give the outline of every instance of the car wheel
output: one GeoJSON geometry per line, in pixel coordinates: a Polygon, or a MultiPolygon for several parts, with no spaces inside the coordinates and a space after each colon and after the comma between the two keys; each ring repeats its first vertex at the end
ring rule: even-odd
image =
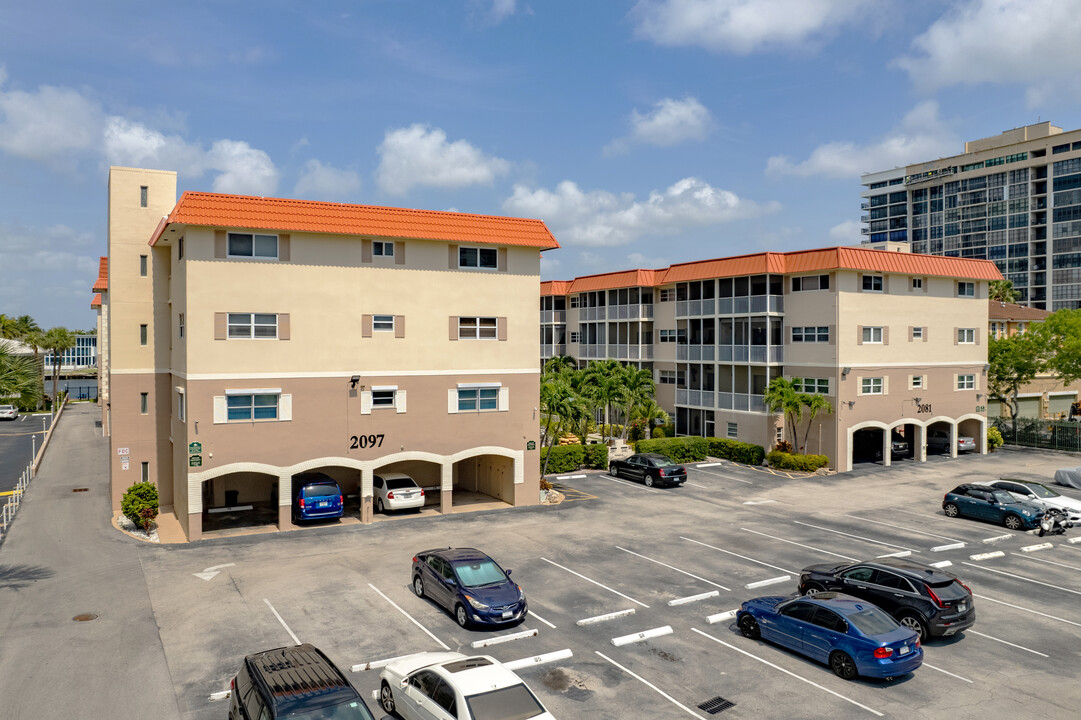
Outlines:
{"type": "Polygon", "coordinates": [[[654,485],[654,481],[653,476],[647,473],[644,477],[644,483],[647,487],[651,487],[654,485]]]}
{"type": "Polygon", "coordinates": [[[377,498],[376,503],[376,511],[379,513],[385,513],[385,507],[383,502],[381,498],[377,498]]]}
{"type": "Polygon", "coordinates": [[[954,518],[958,517],[960,514],[958,506],[952,503],[947,503],[943,508],[945,515],[949,517],[954,518]]]}
{"type": "Polygon", "coordinates": [[[829,657],[830,666],[834,673],[839,677],[846,680],[851,680],[857,677],[858,673],[856,665],[850,656],[846,653],[842,651],[835,651],[829,657]]]}
{"type": "Polygon", "coordinates": [[[413,582],[413,587],[415,594],[419,597],[424,597],[424,584],[421,576],[419,574],[414,577],[413,582]]]}
{"type": "Polygon", "coordinates": [[[1003,522],[1004,526],[1008,529],[1015,530],[1021,529],[1024,523],[1018,515],[1010,513],[1005,516],[1003,522]]]}
{"type": "Polygon", "coordinates": [[[611,476],[619,478],[618,470],[615,468],[614,463],[611,463],[608,471],[611,476]]]}
{"type": "Polygon", "coordinates": [[[912,613],[907,613],[900,616],[898,619],[899,624],[918,633],[920,642],[923,643],[927,640],[929,632],[926,623],[918,616],[912,613]]]}
{"type": "Polygon", "coordinates": [[[469,623],[468,615],[463,605],[459,604],[455,608],[455,618],[460,627],[467,628],[469,623]]]}
{"type": "Polygon", "coordinates": [[[396,715],[394,698],[391,689],[386,681],[383,681],[381,685],[379,698],[380,700],[380,704],[386,713],[392,715],[396,715]]]}
{"type": "Polygon", "coordinates": [[[801,590],[803,595],[812,596],[826,590],[821,584],[812,581],[807,583],[801,590]]]}
{"type": "Polygon", "coordinates": [[[761,631],[756,619],[751,614],[745,614],[739,619],[738,626],[742,634],[747,638],[753,640],[758,640],[761,636],[761,631]]]}

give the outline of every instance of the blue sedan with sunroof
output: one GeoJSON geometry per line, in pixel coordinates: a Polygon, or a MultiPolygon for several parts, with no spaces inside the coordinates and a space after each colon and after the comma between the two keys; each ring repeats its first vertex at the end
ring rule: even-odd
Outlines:
{"type": "Polygon", "coordinates": [[[509,578],[510,570],[505,570],[484,552],[471,548],[447,548],[421,551],[412,558],[412,586],[417,596],[429,598],[450,611],[460,626],[464,628],[474,625],[504,625],[523,621],[528,610],[524,590],[509,578]]]}
{"type": "Polygon", "coordinates": [[[737,616],[737,624],[743,635],[750,639],[764,639],[826,664],[841,678],[850,680],[860,676],[887,679],[915,671],[923,663],[923,653],[917,632],[901,625],[888,614],[873,604],[842,593],[824,592],[807,597],[767,596],[743,602],[737,616]]]}

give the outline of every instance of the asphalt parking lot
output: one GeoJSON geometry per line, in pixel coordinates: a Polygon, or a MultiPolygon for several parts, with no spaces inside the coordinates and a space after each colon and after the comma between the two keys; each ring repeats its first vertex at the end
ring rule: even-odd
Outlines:
{"type": "Polygon", "coordinates": [[[14,421],[0,421],[0,493],[10,491],[17,483],[22,473],[32,460],[33,445],[39,448],[52,417],[46,413],[38,415],[22,414],[14,421]]]}
{"type": "MultiPolygon", "coordinates": [[[[795,479],[728,464],[691,468],[685,488],[650,488],[597,473],[556,481],[571,491],[562,506],[436,518],[405,518],[378,526],[333,528],[175,548],[146,548],[142,554],[147,584],[183,718],[224,717],[227,703],[207,699],[225,688],[245,653],[299,641],[314,643],[345,669],[428,649],[486,652],[505,662],[569,650],[571,658],[530,665],[519,672],[557,717],[712,717],[697,706],[718,696],[734,704],[724,716],[761,718],[894,716],[949,717],[1073,717],[1080,698],[1081,547],[1058,535],[1047,550],[1022,551],[1045,540],[985,523],[947,518],[940,511],[941,494],[959,482],[1004,475],[1037,478],[1066,460],[1018,451],[852,475],[795,479]],[[956,637],[927,642],[925,664],[918,672],[891,681],[841,681],[823,667],[785,650],[741,637],[732,620],[707,621],[757,595],[791,593],[805,564],[861,559],[906,552],[922,562],[946,562],[975,592],[979,619],[973,628],[956,637]],[[409,569],[413,551],[440,546],[477,546],[497,558],[526,590],[532,614],[522,625],[497,632],[461,630],[445,611],[411,593],[409,569]],[[527,630],[538,634],[475,650],[472,643],[527,630]],[[616,647],[612,639],[643,632],[658,636],[616,647]],[[749,590],[747,586],[788,576],[792,578],[749,590]],[[715,595],[679,604],[668,603],[716,591],[715,595]],[[610,613],[622,613],[612,620],[581,623],[610,613]],[[1004,554],[983,561],[971,557],[989,552],[1004,554]],[[207,580],[193,574],[218,572],[207,580]]],[[[378,688],[378,668],[350,675],[359,689],[367,694],[378,688]]]]}

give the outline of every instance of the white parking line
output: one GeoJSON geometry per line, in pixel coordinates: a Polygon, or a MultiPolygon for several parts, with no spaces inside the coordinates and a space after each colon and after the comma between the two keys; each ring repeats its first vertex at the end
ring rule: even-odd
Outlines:
{"type": "Polygon", "coordinates": [[[704,720],[703,716],[695,712],[672,697],[660,689],[655,685],[598,651],[594,651],[598,656],[635,678],[684,711],[693,717],[700,718],[700,720],[704,720]]]}
{"type": "Polygon", "coordinates": [[[645,608],[649,608],[648,605],[600,583],[555,562],[541,556],[541,560],[553,565],[604,589],[645,608]]]}
{"type": "Polygon", "coordinates": [[[547,625],[552,629],[556,629],[555,625],[536,614],[531,608],[528,612],[529,615],[535,618],[541,622],[547,625]]]}
{"type": "Polygon", "coordinates": [[[953,538],[915,529],[908,527],[871,519],[850,515],[845,515],[844,517],[881,525],[903,530],[908,532],[935,537],[942,539],[954,541],[960,541],[956,538],[953,538]]]}
{"type": "Polygon", "coordinates": [[[641,558],[668,568],[680,573],[696,579],[707,584],[727,591],[731,589],[724,586],[706,579],[657,560],[648,557],[622,547],[616,545],[616,548],[623,551],[641,558]]]}
{"type": "Polygon", "coordinates": [[[924,661],[922,664],[923,668],[924,666],[942,673],[971,684],[975,684],[972,680],[965,678],[945,670],[932,665],[924,661]]]}
{"type": "Polygon", "coordinates": [[[621,484],[634,487],[641,490],[652,493],[658,493],[660,491],[649,488],[639,484],[626,481],[621,478],[613,477],[607,474],[600,474],[598,477],[621,484]]]}
{"type": "Polygon", "coordinates": [[[905,513],[907,514],[930,519],[940,519],[945,518],[945,515],[931,515],[920,513],[910,511],[899,508],[890,508],[892,511],[905,513]]]}
{"type": "Polygon", "coordinates": [[[368,586],[378,594],[431,638],[445,650],[451,650],[448,646],[440,640],[431,632],[381,591],[372,584],[368,582],[368,586]]]}
{"type": "MultiPolygon", "coordinates": [[[[711,475],[722,478],[728,480],[733,480],[747,484],[755,484],[751,481],[750,481],[734,477],[724,474],[710,471],[706,470],[700,470],[706,474],[711,475]]],[[[704,466],[696,466],[696,469],[700,469],[704,466]]]]}
{"type": "Polygon", "coordinates": [[[965,631],[967,635],[970,633],[988,639],[1019,649],[1047,658],[1050,657],[1043,653],[997,638],[975,631],[970,628],[965,631]]]}
{"type": "Polygon", "coordinates": [[[1081,571],[1081,567],[1074,566],[1031,556],[1023,556],[1018,553],[1011,553],[1011,554],[1019,557],[1023,557],[1028,560],[1041,562],[1062,567],[1081,571]]]}
{"type": "Polygon", "coordinates": [[[1031,609],[1016,605],[1003,601],[991,598],[983,595],[975,594],[974,596],[983,600],[1007,606],[1019,610],[1076,626],[1081,628],[1081,623],[1076,622],[1031,609]]]}
{"type": "Polygon", "coordinates": [[[264,602],[287,632],[293,640],[296,645],[300,645],[301,642],[267,598],[264,598],[264,602]]]}
{"type": "Polygon", "coordinates": [[[693,466],[696,468],[704,468],[718,466],[722,465],[724,463],[716,462],[711,462],[707,463],[704,463],[693,466]]]}
{"type": "Polygon", "coordinates": [[[1040,585],[1060,590],[1077,595],[1081,595],[1081,591],[1071,589],[1047,583],[1023,576],[1017,575],[1003,571],[990,568],[962,561],[962,564],[978,568],[985,571],[1000,574],[1030,582],[1040,585]]]}
{"type": "Polygon", "coordinates": [[[742,530],[773,539],[782,542],[802,547],[825,554],[855,562],[857,559],[852,557],[839,554],[793,541],[788,540],[756,531],[746,528],[739,528],[742,530]]]}
{"type": "Polygon", "coordinates": [[[808,684],[870,712],[882,718],[883,713],[877,711],[852,699],[842,695],[832,690],[761,658],[715,637],[696,628],[692,628],[692,631],[717,643],[725,646],[808,684]]]}
{"type": "Polygon", "coordinates": [[[706,486],[695,483],[693,483],[688,481],[684,484],[704,489],[710,489],[706,486]]]}
{"type": "Polygon", "coordinates": [[[792,521],[796,524],[814,528],[833,533],[865,541],[874,544],[906,550],[915,551],[915,549],[891,543],[884,542],[861,536],[843,532],[799,521],[792,521]]]}
{"type": "Polygon", "coordinates": [[[741,558],[750,562],[791,574],[796,574],[794,571],[770,564],[736,553],[683,536],[678,536],[683,540],[697,544],[726,554],[741,558]]]}

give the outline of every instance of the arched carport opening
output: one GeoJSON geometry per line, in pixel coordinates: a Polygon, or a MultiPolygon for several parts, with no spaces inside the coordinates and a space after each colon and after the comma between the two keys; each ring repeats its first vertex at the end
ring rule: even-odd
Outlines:
{"type": "Polygon", "coordinates": [[[259,528],[277,529],[279,520],[279,478],[276,474],[254,471],[237,471],[210,478],[201,483],[201,532],[202,536],[227,535],[233,530],[259,528]]]}
{"type": "Polygon", "coordinates": [[[950,449],[956,447],[956,429],[954,423],[949,420],[935,420],[927,425],[926,433],[927,455],[951,455],[956,453],[950,449]]]}
{"type": "MultiPolygon", "coordinates": [[[[453,506],[476,505],[497,502],[513,505],[515,496],[515,458],[494,454],[479,454],[455,461],[452,468],[452,485],[451,502],[453,506]]],[[[450,508],[444,508],[445,513],[450,508]]]]}
{"type": "Polygon", "coordinates": [[[959,419],[957,426],[958,436],[965,437],[972,437],[975,443],[975,449],[970,452],[976,453],[986,453],[986,419],[982,416],[966,416],[959,419]]]}
{"type": "Polygon", "coordinates": [[[887,431],[881,427],[874,426],[857,429],[853,432],[850,453],[852,463],[883,463],[883,441],[884,435],[887,431]]]}
{"type": "Polygon", "coordinates": [[[890,444],[891,448],[891,461],[911,460],[918,457],[917,448],[922,441],[919,431],[922,427],[913,422],[895,424],[891,430],[890,444]]]}
{"type": "Polygon", "coordinates": [[[389,473],[399,473],[409,476],[424,492],[424,503],[421,513],[441,510],[442,464],[433,460],[411,459],[392,462],[373,468],[373,499],[374,519],[399,517],[408,514],[389,510],[384,505],[384,513],[379,512],[380,489],[375,481],[376,476],[381,477],[389,473]]]}
{"type": "Polygon", "coordinates": [[[302,521],[307,525],[330,524],[359,519],[360,501],[361,473],[359,469],[329,463],[310,467],[306,465],[302,470],[295,470],[290,473],[290,496],[282,499],[282,505],[288,505],[290,523],[294,515],[294,509],[299,488],[304,478],[316,473],[326,476],[335,481],[342,492],[344,505],[341,518],[302,521]]]}

